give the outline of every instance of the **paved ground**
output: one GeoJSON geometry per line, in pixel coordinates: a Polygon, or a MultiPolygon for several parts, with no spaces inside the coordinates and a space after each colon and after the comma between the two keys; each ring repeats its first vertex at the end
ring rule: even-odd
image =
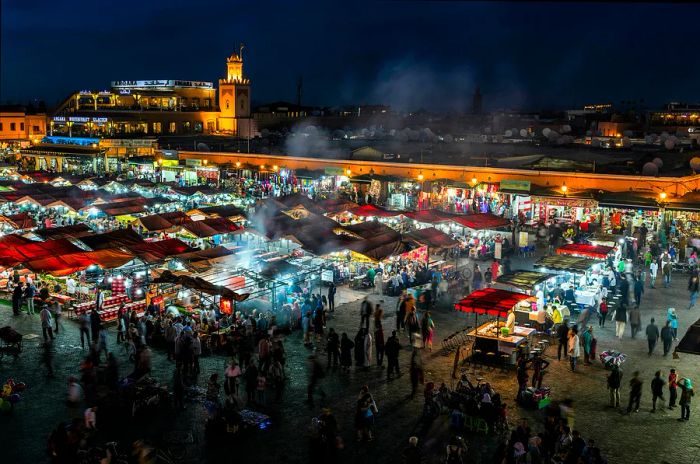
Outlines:
{"type": "MultiPolygon", "coordinates": [[[[546,383],[552,387],[554,399],[574,398],[577,428],[587,437],[595,438],[612,463],[700,462],[700,436],[697,432],[698,408],[693,404],[690,423],[677,423],[678,411],[650,414],[651,400],[649,384],[655,370],[674,368],[700,382],[700,365],[697,358],[683,354],[679,360],[661,357],[660,346],[650,359],[646,354],[646,342],[642,337],[632,341],[628,332],[621,342],[614,338],[614,325],[610,322],[603,330],[597,331],[598,351],[610,348],[619,349],[629,356],[626,364],[623,397],[626,404],[627,382],[633,370],[640,370],[645,383],[640,413],[628,416],[607,408],[606,371],[598,364],[570,373],[566,363],[553,361],[546,383]]],[[[146,438],[178,455],[176,462],[229,462],[240,456],[254,456],[258,463],[302,463],[308,461],[306,432],[311,418],[319,410],[305,405],[307,349],[302,344],[298,332],[286,339],[289,383],[282,404],[269,403],[263,410],[273,417],[271,429],[244,433],[223,443],[208,443],[204,433],[204,412],[200,404],[190,404],[185,412],[153,414],[126,423],[102,424],[99,439],[116,439],[123,445],[137,438],[146,438]]],[[[388,383],[382,370],[373,369],[346,374],[332,373],[323,380],[323,387],[328,395],[327,402],[335,411],[348,447],[340,454],[339,462],[395,462],[409,435],[418,434],[428,449],[432,462],[438,462],[447,435],[445,418],[440,418],[426,431],[418,421],[423,402],[406,398],[410,390],[408,375],[388,383]],[[353,441],[352,414],[356,394],[363,383],[369,385],[377,400],[380,412],[377,424],[377,441],[358,445],[353,441]]],[[[4,447],[5,462],[28,463],[46,462],[45,445],[47,435],[58,422],[82,413],[65,405],[66,378],[77,373],[81,352],[76,324],[64,320],[65,332],[59,334],[52,359],[57,374],[55,378],[46,377],[38,317],[20,316],[14,319],[9,308],[3,306],[0,310],[0,325],[10,324],[26,335],[25,350],[17,360],[6,357],[0,361],[0,380],[11,377],[29,384],[25,397],[12,414],[0,416],[0,435],[14,446],[4,447]]],[[[662,321],[667,307],[674,306],[678,309],[681,336],[686,327],[700,317],[698,309],[687,310],[686,279],[675,275],[671,288],[648,289],[642,300],[642,316],[644,325],[653,316],[662,321]]],[[[341,304],[328,326],[355,335],[359,322],[359,303],[351,302],[362,295],[343,290],[341,304]]],[[[472,322],[474,318],[442,308],[434,313],[437,328],[436,341],[472,322]]],[[[427,380],[448,382],[453,360],[437,351],[425,354],[427,380]]],[[[468,435],[471,462],[491,462],[495,441],[468,435]]],[[[516,390],[514,373],[488,372],[483,374],[509,402],[516,390]]],[[[169,384],[173,368],[159,348],[154,353],[154,375],[169,384]]],[[[217,355],[202,359],[201,386],[211,372],[223,372],[225,359],[217,355]]],[[[535,430],[539,430],[539,413],[514,408],[509,411],[511,424],[520,416],[530,418],[535,430]]],[[[394,298],[383,297],[387,309],[386,329],[394,325],[394,298]]],[[[123,375],[130,367],[122,349],[117,349],[123,375]]],[[[410,351],[401,354],[402,369],[406,372],[410,351]]],[[[528,266],[516,261],[514,268],[528,266]]],[[[114,346],[115,334],[111,333],[110,343],[114,346]]]]}

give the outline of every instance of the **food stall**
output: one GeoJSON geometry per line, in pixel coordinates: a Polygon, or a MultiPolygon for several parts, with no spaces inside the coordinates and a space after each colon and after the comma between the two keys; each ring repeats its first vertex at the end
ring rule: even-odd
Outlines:
{"type": "Polygon", "coordinates": [[[515,270],[513,272],[499,276],[494,282],[495,288],[502,288],[511,291],[518,290],[535,297],[535,301],[528,307],[522,304],[517,305],[515,310],[516,318],[516,323],[524,325],[527,324],[533,324],[537,322],[537,312],[540,307],[545,307],[545,291],[547,282],[556,280],[557,274],[543,272],[520,270],[515,270]]]}
{"type": "Polygon", "coordinates": [[[544,272],[548,271],[558,274],[552,286],[548,281],[545,295],[548,302],[554,299],[555,294],[568,291],[571,287],[574,291],[574,301],[567,302],[576,306],[595,306],[600,298],[600,284],[602,280],[602,267],[600,261],[566,254],[560,254],[544,257],[535,263],[535,267],[544,272]]]}
{"type": "Polygon", "coordinates": [[[472,293],[467,297],[455,304],[455,310],[475,314],[475,321],[478,315],[496,316],[496,320],[491,320],[471,330],[467,335],[474,338],[472,356],[481,358],[484,362],[515,364],[517,356],[517,350],[529,340],[536,330],[532,328],[521,326],[515,324],[515,309],[519,304],[530,305],[534,298],[529,295],[493,288],[486,288],[472,293]]]}

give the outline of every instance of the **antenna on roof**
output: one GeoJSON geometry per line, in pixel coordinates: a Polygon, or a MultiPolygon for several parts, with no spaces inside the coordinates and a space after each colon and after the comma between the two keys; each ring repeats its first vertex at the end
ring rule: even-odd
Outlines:
{"type": "Polygon", "coordinates": [[[242,62],[243,59],[243,50],[245,47],[244,43],[241,42],[239,48],[239,57],[242,62]]]}

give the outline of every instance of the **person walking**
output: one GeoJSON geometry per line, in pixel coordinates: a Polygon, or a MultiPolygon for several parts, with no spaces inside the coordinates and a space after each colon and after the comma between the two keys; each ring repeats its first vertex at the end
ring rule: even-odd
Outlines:
{"type": "Polygon", "coordinates": [[[557,354],[558,358],[558,361],[561,361],[563,352],[564,359],[566,360],[568,351],[567,346],[569,329],[568,324],[569,323],[568,319],[564,319],[564,321],[558,326],[556,331],[558,343],[558,350],[557,354]]]}
{"type": "Polygon", "coordinates": [[[700,291],[700,281],[697,274],[693,274],[689,280],[688,286],[688,290],[690,294],[690,300],[688,308],[689,310],[695,306],[698,296],[698,292],[700,291]]]}
{"type": "Polygon", "coordinates": [[[605,325],[609,309],[606,298],[602,298],[599,307],[598,315],[599,321],[599,327],[603,328],[605,325]]]}
{"type": "Polygon", "coordinates": [[[423,317],[421,322],[421,326],[423,341],[423,348],[427,347],[432,352],[433,336],[435,325],[432,319],[430,311],[426,311],[423,317]]]}
{"type": "Polygon", "coordinates": [[[392,380],[392,374],[395,372],[397,376],[400,376],[399,363],[399,357],[401,346],[396,331],[392,331],[392,335],[386,341],[384,349],[388,364],[387,369],[387,380],[392,380]]]}
{"type": "Polygon", "coordinates": [[[644,292],[644,283],[642,279],[640,278],[636,278],[634,284],[634,295],[636,306],[639,307],[641,303],[641,299],[644,292]]]}
{"type": "Polygon", "coordinates": [[[629,415],[634,409],[634,412],[639,412],[639,407],[641,398],[642,390],[642,382],[639,378],[639,371],[635,371],[632,378],[629,383],[630,387],[629,400],[627,411],[629,415]]]}
{"type": "Polygon", "coordinates": [[[51,313],[49,310],[47,305],[43,305],[43,307],[40,313],[40,318],[42,330],[43,337],[45,343],[49,341],[49,337],[52,342],[54,338],[52,326],[53,321],[51,313]]]}
{"type": "Polygon", "coordinates": [[[98,339],[100,327],[102,325],[102,321],[99,313],[96,308],[93,308],[90,314],[90,323],[92,340],[95,341],[98,339]]]}
{"type": "Polygon", "coordinates": [[[578,331],[576,327],[572,327],[569,332],[568,345],[568,351],[571,369],[574,373],[576,370],[576,366],[578,358],[580,355],[580,349],[578,331]]]}
{"type": "Polygon", "coordinates": [[[327,297],[328,301],[329,309],[330,313],[335,311],[335,296],[337,292],[337,289],[334,283],[335,282],[331,282],[328,289],[327,297]]]}
{"type": "Polygon", "coordinates": [[[668,409],[673,409],[676,407],[677,393],[677,386],[678,388],[677,381],[678,379],[675,368],[671,368],[668,377],[669,401],[668,409]]]}
{"type": "Polygon", "coordinates": [[[629,282],[627,279],[626,275],[623,271],[620,275],[620,281],[618,286],[620,293],[620,304],[625,306],[629,305],[629,282]]]}
{"type": "Polygon", "coordinates": [[[663,356],[667,356],[671,348],[673,340],[673,333],[670,325],[671,323],[670,321],[666,321],[666,325],[661,329],[660,335],[663,345],[663,356]]]}
{"type": "Polygon", "coordinates": [[[669,308],[667,312],[667,319],[670,323],[671,330],[673,338],[673,340],[677,340],[678,321],[676,312],[675,308],[669,308]]]}
{"type": "Polygon", "coordinates": [[[365,369],[369,369],[371,365],[372,358],[373,342],[373,336],[369,331],[365,331],[364,342],[364,352],[365,358],[364,365],[365,369]]]}
{"type": "Polygon", "coordinates": [[[342,371],[348,372],[352,364],[352,351],[354,347],[353,341],[348,338],[347,333],[343,332],[341,336],[340,343],[340,363],[342,371]]]}
{"type": "Polygon", "coordinates": [[[620,341],[624,334],[627,318],[627,306],[620,304],[615,313],[616,335],[620,341]]]}
{"type": "Polygon", "coordinates": [[[679,403],[681,407],[681,417],[678,421],[689,421],[690,415],[690,408],[691,400],[694,395],[694,391],[690,379],[686,378],[678,380],[678,385],[681,389],[681,393],[679,403]]]}
{"type": "Polygon", "coordinates": [[[407,294],[406,290],[403,290],[397,302],[396,311],[396,330],[398,331],[405,328],[405,322],[407,303],[407,294]]]}
{"type": "Polygon", "coordinates": [[[28,281],[24,288],[23,297],[26,301],[27,307],[27,315],[35,315],[34,298],[37,293],[37,289],[33,283],[28,281]]]}
{"type": "Polygon", "coordinates": [[[657,261],[652,259],[651,263],[649,264],[650,286],[653,290],[655,287],[655,281],[657,277],[659,267],[657,261]]]}
{"type": "Polygon", "coordinates": [[[414,347],[411,358],[410,367],[410,379],[412,388],[410,397],[414,398],[417,391],[418,385],[424,383],[424,376],[422,359],[419,350],[414,347]]]}
{"type": "Polygon", "coordinates": [[[661,399],[662,402],[665,401],[663,397],[663,388],[665,383],[661,377],[661,371],[656,371],[655,375],[651,382],[652,400],[652,404],[653,406],[651,412],[656,412],[656,407],[657,399],[661,399]]]}
{"type": "Polygon", "coordinates": [[[374,339],[375,345],[377,366],[383,367],[383,362],[385,354],[385,341],[383,329],[382,324],[380,320],[375,319],[375,326],[374,339]]]}
{"type": "Polygon", "coordinates": [[[369,328],[370,318],[373,312],[372,303],[369,301],[366,295],[361,304],[360,311],[361,320],[359,326],[364,328],[366,332],[369,332],[369,328]]]}
{"type": "Polygon", "coordinates": [[[330,328],[326,340],[327,364],[327,369],[333,368],[334,370],[337,366],[339,361],[340,347],[340,339],[334,328],[330,328]]]}
{"type": "Polygon", "coordinates": [[[23,287],[22,283],[18,283],[20,284],[15,284],[12,294],[12,303],[13,315],[19,315],[22,301],[23,287]]]}
{"type": "Polygon", "coordinates": [[[608,375],[607,380],[608,389],[610,394],[610,407],[618,408],[620,404],[620,395],[619,391],[621,383],[623,376],[622,372],[617,364],[613,364],[611,373],[608,375]]]}
{"type": "Polygon", "coordinates": [[[582,335],[584,352],[584,365],[591,365],[591,356],[593,345],[593,326],[589,325],[584,331],[582,335]]]}
{"type": "Polygon", "coordinates": [[[664,284],[664,288],[668,288],[670,286],[672,266],[670,261],[663,261],[662,264],[662,271],[664,284]]]}
{"type": "Polygon", "coordinates": [[[646,328],[646,333],[648,344],[648,356],[651,356],[653,351],[660,336],[659,330],[655,323],[655,319],[651,317],[650,323],[646,328]]]}
{"type": "Polygon", "coordinates": [[[638,306],[634,306],[629,312],[629,320],[631,328],[631,335],[633,339],[636,338],[636,334],[641,330],[641,313],[638,306]]]}

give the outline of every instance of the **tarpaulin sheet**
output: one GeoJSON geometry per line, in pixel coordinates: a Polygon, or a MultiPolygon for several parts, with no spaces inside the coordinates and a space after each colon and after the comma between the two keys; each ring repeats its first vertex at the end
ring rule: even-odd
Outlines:
{"type": "Polygon", "coordinates": [[[359,207],[353,208],[348,211],[355,216],[364,217],[394,217],[403,213],[400,211],[389,211],[379,207],[372,205],[364,205],[359,207]]]}
{"type": "Polygon", "coordinates": [[[404,235],[404,238],[408,238],[433,249],[442,248],[451,248],[459,245],[459,242],[453,239],[447,234],[433,227],[416,230],[404,235]]]}
{"type": "Polygon", "coordinates": [[[533,290],[535,286],[551,278],[556,276],[556,274],[544,273],[532,271],[517,270],[513,272],[499,276],[494,282],[495,283],[506,286],[519,288],[525,290],[533,290]]]}
{"type": "Polygon", "coordinates": [[[167,258],[184,253],[192,252],[193,248],[189,247],[187,244],[175,238],[158,241],[144,242],[128,246],[128,250],[136,257],[146,262],[151,263],[160,262],[167,258]]]}
{"type": "Polygon", "coordinates": [[[96,265],[104,269],[112,269],[117,268],[127,263],[134,258],[130,253],[119,250],[109,249],[95,251],[64,254],[26,262],[25,266],[35,272],[44,273],[49,273],[56,276],[68,275],[83,270],[92,265],[96,265]]]}
{"type": "Polygon", "coordinates": [[[554,255],[543,257],[535,263],[535,267],[542,268],[546,270],[552,270],[583,274],[594,265],[598,262],[594,261],[596,260],[568,255],[554,255]]]}
{"type": "Polygon", "coordinates": [[[510,225],[510,220],[488,213],[477,213],[479,214],[463,215],[465,216],[455,215],[450,216],[450,220],[462,226],[475,230],[497,229],[506,227],[510,225]]]}
{"type": "Polygon", "coordinates": [[[216,247],[203,250],[197,250],[189,252],[178,254],[176,258],[183,261],[190,262],[195,262],[218,258],[234,254],[234,252],[222,246],[218,246],[216,247]]]}
{"type": "Polygon", "coordinates": [[[599,245],[592,245],[571,243],[558,248],[557,247],[556,253],[560,255],[571,255],[604,260],[610,252],[614,250],[614,247],[599,245]]]}
{"type": "Polygon", "coordinates": [[[249,297],[249,293],[239,294],[228,288],[221,286],[215,285],[199,277],[193,277],[185,275],[178,275],[166,270],[160,276],[153,280],[154,283],[170,283],[178,285],[210,295],[218,295],[236,301],[244,301],[249,297]]]}
{"type": "Polygon", "coordinates": [[[423,211],[411,212],[406,212],[402,213],[402,215],[417,222],[433,224],[440,223],[449,222],[452,216],[441,212],[437,210],[421,210],[423,211]]]}
{"type": "Polygon", "coordinates": [[[79,240],[93,250],[124,247],[135,245],[143,242],[143,238],[131,228],[127,228],[123,229],[119,229],[104,233],[87,236],[79,237],[79,240]]]}
{"type": "Polygon", "coordinates": [[[463,312],[494,316],[503,318],[507,317],[508,313],[513,309],[516,304],[531,297],[527,294],[517,293],[499,289],[491,288],[485,288],[471,293],[470,295],[455,304],[455,309],[463,312]]]}
{"type": "Polygon", "coordinates": [[[37,235],[45,239],[72,238],[88,235],[93,233],[92,229],[86,224],[80,223],[71,225],[46,229],[41,229],[34,231],[37,235]]]}

